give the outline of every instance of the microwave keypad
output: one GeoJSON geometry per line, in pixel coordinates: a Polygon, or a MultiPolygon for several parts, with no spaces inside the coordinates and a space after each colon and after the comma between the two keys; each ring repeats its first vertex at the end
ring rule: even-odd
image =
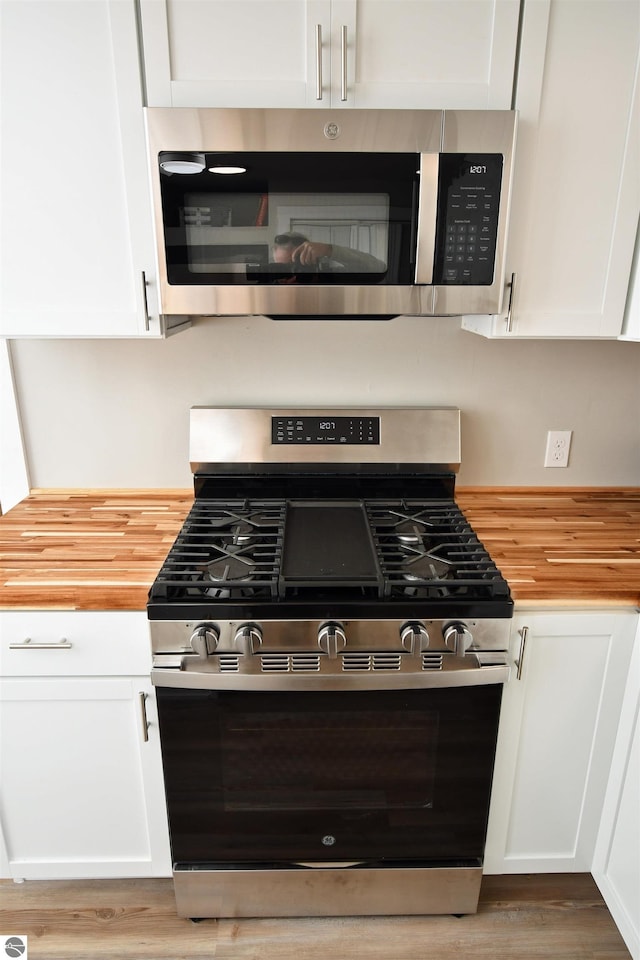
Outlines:
{"type": "Polygon", "coordinates": [[[433,283],[453,285],[490,285],[493,280],[498,222],[502,160],[502,155],[445,154],[440,159],[438,209],[439,210],[436,237],[437,252],[433,283]]]}

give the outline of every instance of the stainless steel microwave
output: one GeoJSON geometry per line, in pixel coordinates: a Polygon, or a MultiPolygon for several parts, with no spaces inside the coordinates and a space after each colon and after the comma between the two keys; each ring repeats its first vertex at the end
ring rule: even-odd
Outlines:
{"type": "Polygon", "coordinates": [[[161,313],[168,316],[263,315],[287,318],[389,317],[399,315],[498,314],[503,304],[505,248],[516,123],[514,111],[208,109],[148,108],[146,114],[155,219],[161,313]]]}

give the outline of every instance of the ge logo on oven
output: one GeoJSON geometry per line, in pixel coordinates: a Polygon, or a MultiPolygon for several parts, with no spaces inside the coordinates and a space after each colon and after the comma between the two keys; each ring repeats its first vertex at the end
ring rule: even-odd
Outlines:
{"type": "Polygon", "coordinates": [[[323,845],[328,846],[333,846],[336,842],[336,838],[331,835],[325,835],[322,839],[323,845]]]}

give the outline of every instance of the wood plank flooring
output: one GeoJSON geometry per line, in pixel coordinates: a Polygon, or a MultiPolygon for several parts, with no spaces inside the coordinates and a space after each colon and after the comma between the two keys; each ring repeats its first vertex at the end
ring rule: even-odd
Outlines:
{"type": "Polygon", "coordinates": [[[532,960],[629,960],[629,955],[592,878],[588,874],[562,875],[489,876],[484,878],[478,914],[464,917],[429,917],[206,920],[198,924],[176,917],[171,880],[57,881],[0,882],[0,936],[28,935],[28,960],[194,960],[362,960],[532,960]]]}

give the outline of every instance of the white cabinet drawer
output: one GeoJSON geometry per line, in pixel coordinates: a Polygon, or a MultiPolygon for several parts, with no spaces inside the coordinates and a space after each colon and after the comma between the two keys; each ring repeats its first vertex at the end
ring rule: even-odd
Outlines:
{"type": "Polygon", "coordinates": [[[1,611],[0,616],[0,676],[22,676],[147,675],[150,669],[151,659],[147,614],[141,612],[26,611],[1,611]]]}

